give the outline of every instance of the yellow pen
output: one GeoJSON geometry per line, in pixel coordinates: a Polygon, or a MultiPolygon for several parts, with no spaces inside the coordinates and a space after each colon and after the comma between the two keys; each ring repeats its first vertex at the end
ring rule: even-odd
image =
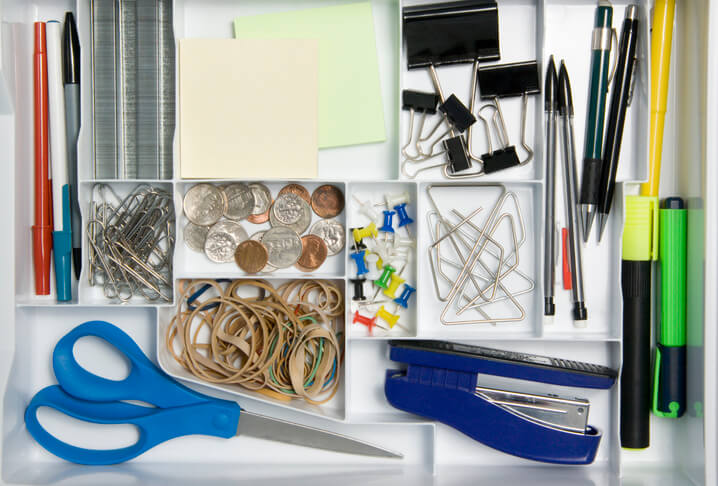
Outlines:
{"type": "Polygon", "coordinates": [[[651,272],[652,260],[656,260],[658,255],[658,195],[665,114],[666,110],[675,4],[675,0],[655,0],[651,42],[651,67],[649,163],[649,181],[641,185],[640,196],[626,196],[625,219],[622,246],[622,267],[621,278],[623,301],[623,346],[621,384],[620,441],[623,448],[644,448],[649,446],[649,413],[651,405],[651,375],[650,370],[651,330],[651,272]]]}

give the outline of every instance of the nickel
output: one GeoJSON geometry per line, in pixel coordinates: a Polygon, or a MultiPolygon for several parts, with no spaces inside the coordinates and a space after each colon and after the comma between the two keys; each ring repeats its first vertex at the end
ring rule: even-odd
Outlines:
{"type": "Polygon", "coordinates": [[[335,219],[323,219],[317,222],[310,228],[310,234],[319,236],[325,243],[327,247],[329,256],[335,255],[343,250],[345,243],[345,231],[343,225],[335,219]]]}
{"type": "Polygon", "coordinates": [[[262,238],[262,242],[266,247],[268,251],[268,263],[279,268],[285,268],[290,266],[297,262],[302,253],[302,241],[296,232],[289,228],[284,226],[278,226],[272,228],[265,233],[262,238]]]}
{"type": "Polygon", "coordinates": [[[232,220],[240,220],[245,219],[251,214],[255,204],[254,194],[248,185],[241,183],[232,183],[222,188],[227,200],[227,204],[224,213],[225,217],[232,220]]]}
{"type": "Polygon", "coordinates": [[[197,252],[203,252],[206,238],[209,231],[209,227],[196,225],[190,221],[184,227],[183,233],[185,244],[191,249],[197,252]]]}

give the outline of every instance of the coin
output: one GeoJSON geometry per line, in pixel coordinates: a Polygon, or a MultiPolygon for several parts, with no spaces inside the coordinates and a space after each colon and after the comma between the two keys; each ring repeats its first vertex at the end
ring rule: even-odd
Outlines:
{"type": "Polygon", "coordinates": [[[284,268],[288,267],[297,262],[302,252],[302,242],[298,234],[290,228],[281,225],[272,228],[265,233],[262,238],[262,242],[268,250],[268,262],[275,267],[284,268]]]}
{"type": "Polygon", "coordinates": [[[309,204],[311,203],[310,195],[307,189],[303,185],[292,183],[285,186],[279,191],[278,196],[288,193],[292,193],[300,196],[303,200],[309,204]]]}
{"type": "Polygon", "coordinates": [[[217,223],[210,228],[205,242],[204,249],[205,253],[210,260],[219,263],[227,263],[233,260],[235,251],[238,245],[243,241],[247,240],[248,236],[245,230],[239,223],[224,220],[217,223]]]}
{"type": "Polygon", "coordinates": [[[262,183],[252,183],[248,185],[254,198],[254,204],[251,213],[253,215],[259,215],[268,211],[272,201],[271,191],[262,183]]]}
{"type": "Polygon", "coordinates": [[[255,202],[253,192],[248,185],[241,183],[232,183],[222,188],[227,200],[227,205],[224,212],[225,217],[234,220],[239,220],[247,218],[252,212],[255,202]]]}
{"type": "MultiPolygon", "coordinates": [[[[262,242],[262,239],[267,230],[261,230],[251,235],[249,239],[255,241],[262,242]]],[[[277,267],[274,266],[269,263],[267,263],[263,269],[260,271],[263,273],[267,273],[272,272],[277,270],[277,267]]]]}
{"type": "Polygon", "coordinates": [[[309,234],[311,235],[306,235],[301,238],[302,248],[302,252],[298,260],[295,265],[299,270],[306,272],[310,272],[319,268],[326,259],[328,251],[327,246],[323,239],[319,236],[309,234]]]}
{"type": "Polygon", "coordinates": [[[290,228],[299,234],[301,234],[307,230],[311,221],[311,210],[309,205],[298,195],[291,193],[285,193],[284,195],[278,196],[270,210],[270,223],[273,227],[281,225],[286,226],[290,228]]]}
{"type": "Polygon", "coordinates": [[[247,219],[250,223],[257,224],[261,224],[269,221],[270,217],[270,211],[273,204],[275,200],[270,198],[268,207],[265,212],[258,214],[250,214],[247,219]]]}
{"type": "Polygon", "coordinates": [[[213,185],[204,183],[195,185],[188,190],[183,199],[183,206],[185,214],[190,221],[201,226],[210,226],[217,222],[225,212],[227,205],[226,197],[223,191],[213,185]]]}
{"type": "Polygon", "coordinates": [[[316,222],[311,228],[309,232],[310,234],[320,236],[324,241],[328,249],[328,255],[331,256],[338,254],[344,248],[345,242],[345,231],[343,225],[335,219],[323,219],[316,222]]]}
{"type": "Polygon", "coordinates": [[[210,227],[197,225],[189,221],[184,228],[183,233],[185,244],[191,249],[197,252],[203,252],[205,241],[210,227]]]}
{"type": "Polygon", "coordinates": [[[318,187],[313,193],[311,197],[311,204],[312,208],[317,215],[323,218],[331,218],[336,216],[343,211],[345,203],[343,194],[339,188],[332,185],[327,184],[318,187]]]}
{"type": "Polygon", "coordinates": [[[268,262],[268,249],[260,242],[252,240],[246,240],[238,245],[234,255],[235,261],[242,270],[248,273],[256,273],[262,270],[268,262]]]}

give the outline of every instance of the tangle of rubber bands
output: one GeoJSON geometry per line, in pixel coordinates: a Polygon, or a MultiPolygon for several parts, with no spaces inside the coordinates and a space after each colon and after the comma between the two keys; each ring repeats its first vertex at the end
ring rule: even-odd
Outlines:
{"type": "Polygon", "coordinates": [[[176,312],[167,328],[165,339],[167,348],[179,364],[201,380],[216,384],[234,384],[281,400],[302,399],[312,404],[321,404],[331,400],[337,391],[343,358],[342,333],[344,309],[344,296],[337,284],[320,280],[292,280],[275,287],[263,280],[222,280],[196,279],[180,281],[176,312]]]}

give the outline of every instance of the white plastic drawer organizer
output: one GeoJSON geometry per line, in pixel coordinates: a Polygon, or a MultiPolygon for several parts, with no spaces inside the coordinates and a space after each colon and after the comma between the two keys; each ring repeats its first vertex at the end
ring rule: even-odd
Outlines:
{"type": "MultiPolygon", "coordinates": [[[[706,71],[715,64],[708,40],[711,10],[707,2],[678,2],[661,196],[680,195],[689,202],[688,412],[680,419],[651,418],[651,447],[633,452],[619,447],[619,388],[611,376],[620,368],[622,351],[620,271],[623,195],[637,193],[638,182],[647,179],[650,2],[639,2],[638,70],[622,145],[614,207],[600,246],[593,237],[582,249],[588,319],[584,328],[573,325],[571,293],[556,287],[556,318],[544,321],[542,291],[545,151],[543,93],[501,99],[504,136],[492,132],[493,150],[508,139],[523,163],[516,167],[462,180],[447,180],[441,166],[419,171],[414,163],[402,170],[409,133],[417,136],[422,115],[402,109],[402,90],[433,92],[436,86],[426,69],[409,69],[402,34],[402,7],[431,2],[372,1],[387,142],[320,151],[318,178],[301,182],[311,191],[325,182],[343,190],[346,208],[336,219],[346,228],[346,246],[313,273],[304,274],[293,267],[260,274],[274,288],[292,279],[324,278],[342,290],[345,309],[337,328],[344,361],[337,374],[338,388],[330,401],[316,406],[299,398],[289,401],[234,385],[204,382],[174,360],[164,342],[186,279],[248,278],[234,263],[214,263],[184,245],[183,230],[188,221],[181,209],[184,194],[198,181],[179,179],[179,159],[175,153],[172,179],[142,181],[172,194],[175,210],[173,268],[168,302],[149,304],[137,297],[122,306],[108,301],[100,287],[89,287],[86,264],[70,303],[58,304],[54,296],[36,297],[32,273],[33,169],[33,22],[64,18],[65,11],[75,12],[81,44],[82,127],[79,138],[79,200],[85,224],[95,181],[92,177],[90,2],[5,0],[2,5],[0,101],[2,206],[6,208],[1,272],[6,275],[1,294],[8,311],[3,324],[2,478],[5,483],[28,484],[216,483],[241,480],[323,484],[349,483],[444,484],[479,482],[575,484],[715,484],[715,335],[703,329],[703,312],[714,312],[715,270],[703,266],[714,261],[714,208],[703,187],[715,185],[704,161],[712,120],[694,116],[706,110],[704,94],[713,92],[706,71]],[[71,465],[44,450],[28,433],[22,415],[34,394],[57,381],[50,365],[55,344],[79,323],[106,320],[125,332],[162,371],[200,393],[237,402],[251,412],[341,434],[399,453],[402,458],[353,455],[242,436],[228,440],[203,436],[188,436],[168,441],[121,465],[98,468],[71,465]],[[397,227],[395,237],[412,237],[396,275],[416,289],[405,308],[372,283],[362,287],[368,301],[376,293],[386,312],[400,317],[394,323],[379,319],[372,330],[356,316],[370,319],[378,309],[355,300],[357,265],[352,228],[366,228],[370,222],[360,204],[406,193],[409,232],[397,227]],[[511,418],[485,414],[491,437],[480,427],[474,436],[501,449],[501,420],[528,422],[557,436],[528,433],[520,447],[554,441],[557,451],[593,434],[595,458],[582,468],[551,465],[506,454],[457,431],[474,426],[446,419],[453,427],[401,410],[410,408],[441,419],[443,411],[428,410],[442,398],[450,411],[470,392],[487,403],[531,403],[552,393],[570,399],[540,404],[558,408],[568,417],[555,421],[518,406],[511,418]],[[496,244],[486,245],[481,259],[490,269],[461,276],[463,252],[452,244],[471,246],[488,221],[496,244]],[[548,361],[531,354],[596,364],[588,373],[556,373],[548,361]],[[489,357],[501,370],[471,360],[462,344],[522,353],[489,357]],[[409,381],[396,380],[405,373],[416,383],[451,382],[441,393],[420,395],[409,381]],[[426,350],[427,341],[451,341],[459,347],[426,350]],[[482,287],[491,303],[479,306],[470,291],[482,287]],[[443,238],[446,226],[464,221],[454,238],[443,238]],[[514,367],[519,358],[535,360],[529,370],[514,367]],[[535,370],[545,374],[537,384],[524,380],[535,370]],[[471,283],[501,269],[501,279],[471,283]],[[456,278],[466,278],[467,284],[450,295],[456,278]],[[522,392],[501,396],[496,389],[522,392]],[[452,371],[437,377],[435,367],[452,371]]],[[[574,92],[576,148],[583,148],[594,6],[593,1],[498,1],[500,64],[536,61],[541,92],[548,55],[566,61],[574,92]]],[[[176,0],[173,5],[175,39],[232,37],[232,19],[244,15],[345,3],[332,1],[176,0]]],[[[48,410],[38,416],[49,431],[77,446],[102,449],[125,447],[137,441],[137,431],[130,425],[91,425],[48,410]]],[[[73,350],[78,363],[105,377],[120,380],[130,368],[102,340],[84,337],[73,350]]],[[[442,91],[470,106],[471,64],[455,64],[435,69],[442,91]]],[[[472,130],[472,153],[491,153],[481,120],[472,130]]],[[[129,193],[140,181],[104,180],[120,197],[129,193]]],[[[385,239],[380,232],[363,240],[370,252],[385,239]]],[[[627,2],[614,3],[614,26],[619,26],[627,2]]],[[[291,181],[265,181],[273,194],[291,181]]],[[[556,214],[563,221],[563,192],[558,190],[556,214]]],[[[443,154],[423,164],[436,166],[447,160],[443,154]]],[[[426,133],[439,116],[426,117],[426,133]]],[[[382,207],[377,206],[377,229],[382,225],[382,207]]]]}

